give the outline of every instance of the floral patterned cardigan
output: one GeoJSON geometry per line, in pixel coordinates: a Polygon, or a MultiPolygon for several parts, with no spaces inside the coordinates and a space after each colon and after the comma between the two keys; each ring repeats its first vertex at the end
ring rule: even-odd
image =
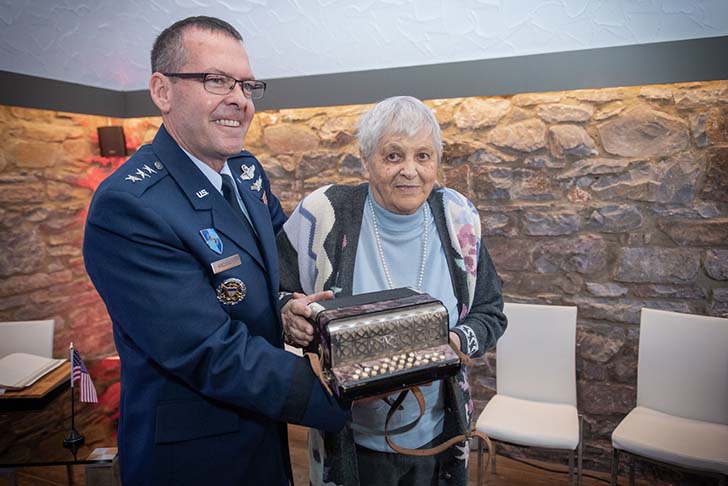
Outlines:
{"type": "MultiPolygon", "coordinates": [[[[281,291],[310,293],[332,289],[337,296],[352,295],[354,267],[365,201],[368,193],[368,183],[356,186],[334,185],[322,187],[303,199],[283,227],[277,238],[281,271],[281,291]]],[[[454,190],[446,188],[434,188],[428,199],[447,260],[459,312],[458,324],[452,329],[460,338],[462,352],[472,357],[478,357],[494,346],[505,330],[507,322],[503,310],[501,283],[488,252],[482,242],[478,212],[469,200],[454,190]]],[[[329,433],[313,430],[309,433],[310,478],[313,485],[359,486],[353,431],[348,426],[338,433],[329,433]]],[[[459,374],[445,381],[446,414],[443,437],[448,438],[470,431],[473,408],[467,378],[467,371],[464,367],[459,374]]],[[[467,467],[469,456],[469,443],[465,441],[452,447],[440,455],[440,484],[467,485],[467,467]]]]}

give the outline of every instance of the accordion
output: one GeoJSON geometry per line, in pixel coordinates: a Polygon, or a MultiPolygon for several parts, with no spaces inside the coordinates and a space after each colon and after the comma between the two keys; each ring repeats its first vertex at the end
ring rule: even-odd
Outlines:
{"type": "Polygon", "coordinates": [[[408,288],[401,288],[312,303],[308,306],[312,312],[310,320],[315,329],[315,338],[308,351],[315,350],[321,356],[324,379],[339,398],[353,400],[397,391],[454,375],[460,369],[461,360],[449,343],[448,311],[441,302],[424,293],[420,293],[408,288]]]}

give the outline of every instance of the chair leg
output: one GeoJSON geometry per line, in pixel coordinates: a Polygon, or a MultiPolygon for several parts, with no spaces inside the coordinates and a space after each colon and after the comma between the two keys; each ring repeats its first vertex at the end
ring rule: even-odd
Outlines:
{"type": "Polygon", "coordinates": [[[496,475],[496,444],[494,440],[491,440],[492,450],[491,452],[490,450],[491,462],[491,475],[494,476],[496,475]]]}
{"type": "Polygon", "coordinates": [[[483,474],[482,468],[483,456],[484,441],[480,438],[478,438],[478,443],[477,466],[477,486],[482,486],[483,474]]]}
{"type": "Polygon", "coordinates": [[[582,470],[583,448],[583,415],[579,414],[579,441],[577,455],[578,453],[577,470],[577,485],[582,486],[582,470]]]}
{"type": "Polygon", "coordinates": [[[612,460],[611,469],[611,477],[610,486],[617,486],[618,473],[619,463],[619,454],[620,456],[619,450],[614,447],[613,448],[612,460]]]}
{"type": "Polygon", "coordinates": [[[569,478],[568,482],[569,486],[573,486],[574,472],[574,453],[573,451],[569,451],[569,478]]]}
{"type": "Polygon", "coordinates": [[[635,460],[634,456],[632,456],[630,461],[629,468],[629,486],[635,486],[635,464],[636,460],[635,460]]]}

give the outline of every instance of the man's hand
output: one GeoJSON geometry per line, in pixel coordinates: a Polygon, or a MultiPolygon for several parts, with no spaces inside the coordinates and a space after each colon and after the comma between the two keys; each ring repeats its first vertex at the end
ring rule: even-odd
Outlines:
{"type": "Polygon", "coordinates": [[[314,336],[314,331],[313,326],[306,320],[311,314],[308,304],[318,301],[331,299],[335,296],[331,290],[308,295],[298,293],[294,293],[292,299],[287,302],[281,310],[285,340],[287,344],[299,347],[304,347],[310,343],[314,336]]]}

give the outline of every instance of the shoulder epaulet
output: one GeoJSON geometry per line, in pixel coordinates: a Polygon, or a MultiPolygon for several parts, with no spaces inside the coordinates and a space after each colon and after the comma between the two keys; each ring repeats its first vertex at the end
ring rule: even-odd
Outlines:
{"type": "Polygon", "coordinates": [[[157,183],[167,175],[166,169],[153,152],[151,145],[144,145],[126,162],[116,170],[115,177],[115,185],[119,188],[138,196],[142,194],[150,187],[157,183]]]}

